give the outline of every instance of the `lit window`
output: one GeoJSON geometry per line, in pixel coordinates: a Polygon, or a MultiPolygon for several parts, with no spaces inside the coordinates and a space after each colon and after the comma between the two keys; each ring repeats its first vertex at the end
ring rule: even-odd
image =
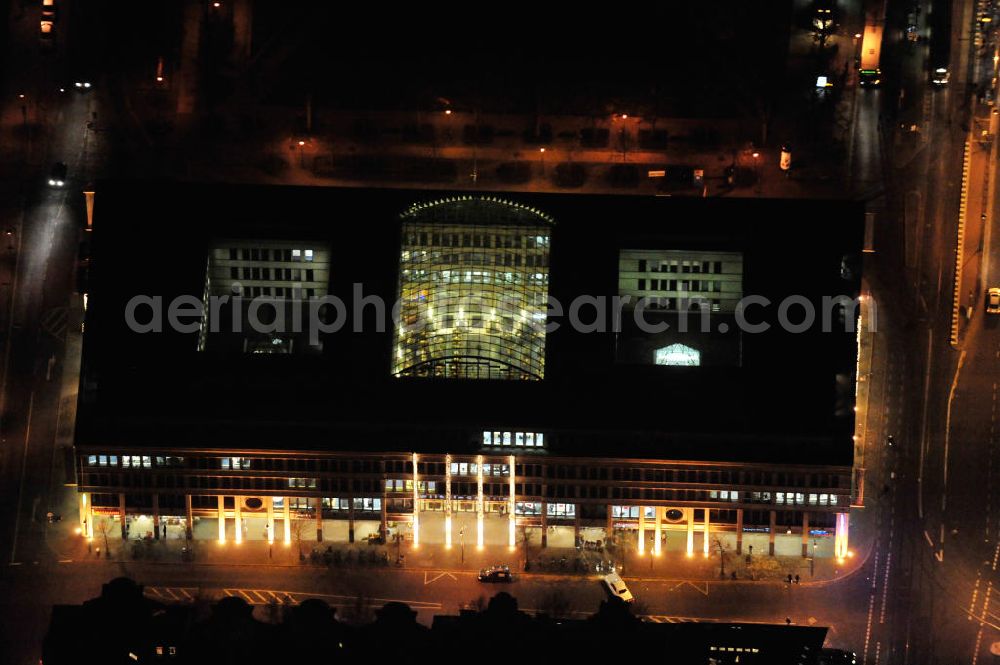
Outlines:
{"type": "Polygon", "coordinates": [[[95,455],[91,455],[89,456],[88,457],[88,465],[92,466],[97,464],[97,456],[95,455]]]}
{"type": "Polygon", "coordinates": [[[492,445],[492,436],[490,432],[484,430],[483,435],[483,444],[487,446],[492,445]]]}
{"type": "Polygon", "coordinates": [[[657,365],[672,366],[700,366],[700,352],[690,347],[680,344],[674,344],[654,350],[654,362],[657,365]]]}
{"type": "Polygon", "coordinates": [[[301,250],[299,249],[293,249],[292,252],[292,259],[295,260],[301,260],[301,250]]]}
{"type": "Polygon", "coordinates": [[[111,467],[112,466],[118,467],[118,456],[114,455],[111,455],[109,459],[111,467]]]}
{"type": "Polygon", "coordinates": [[[152,464],[152,461],[150,456],[142,456],[142,466],[145,468],[151,468],[152,464]]]}
{"type": "Polygon", "coordinates": [[[780,492],[776,493],[776,503],[779,504],[784,504],[785,500],[785,493],[783,492],[780,492]]]}
{"type": "Polygon", "coordinates": [[[820,505],[828,505],[829,495],[827,494],[821,494],[819,495],[820,501],[820,505]]]}
{"type": "Polygon", "coordinates": [[[516,446],[524,446],[524,432],[515,432],[515,440],[516,446]]]}
{"type": "Polygon", "coordinates": [[[100,466],[107,466],[107,456],[105,455],[100,455],[98,458],[99,462],[98,462],[100,466]]]}
{"type": "Polygon", "coordinates": [[[506,446],[510,446],[511,444],[511,432],[508,431],[503,433],[503,445],[506,446]]]}
{"type": "Polygon", "coordinates": [[[451,475],[457,475],[458,473],[458,463],[453,462],[450,467],[450,471],[451,475]]]}
{"type": "Polygon", "coordinates": [[[307,250],[304,250],[304,255],[305,261],[311,262],[314,258],[314,255],[313,250],[309,249],[305,249],[307,250]]]}

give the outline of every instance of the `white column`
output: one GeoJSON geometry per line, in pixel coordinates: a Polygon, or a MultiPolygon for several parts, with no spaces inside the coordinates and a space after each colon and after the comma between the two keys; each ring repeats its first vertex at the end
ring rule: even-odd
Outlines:
{"type": "Polygon", "coordinates": [[[218,501],[218,539],[220,543],[225,543],[226,539],[225,513],[224,508],[224,497],[220,495],[217,497],[218,501]]]}
{"type": "Polygon", "coordinates": [[[515,503],[516,496],[515,489],[516,476],[515,471],[515,455],[509,455],[509,482],[508,505],[508,545],[510,550],[514,550],[516,545],[516,526],[515,503]]]}
{"type": "Polygon", "coordinates": [[[704,510],[704,529],[703,552],[704,557],[708,557],[710,550],[710,544],[709,540],[710,536],[710,509],[706,508],[704,510]]]}
{"type": "Polygon", "coordinates": [[[836,513],[835,551],[835,555],[839,560],[849,556],[849,513],[836,513]]]}
{"type": "Polygon", "coordinates": [[[645,554],[645,506],[639,506],[638,527],[637,551],[640,556],[645,554]]]}
{"type": "Polygon", "coordinates": [[[288,546],[291,542],[290,509],[290,498],[286,496],[283,501],[284,544],[288,546]]]}
{"type": "Polygon", "coordinates": [[[452,545],[452,509],[451,486],[451,456],[446,454],[445,471],[445,545],[446,549],[451,549],[452,545]]]}
{"type": "Polygon", "coordinates": [[[657,505],[654,509],[655,513],[654,530],[655,541],[654,544],[654,556],[661,556],[662,525],[662,515],[663,509],[657,505]]]}
{"type": "Polygon", "coordinates": [[[274,540],[274,531],[275,525],[274,520],[273,497],[268,496],[265,500],[266,502],[267,518],[266,527],[268,544],[273,544],[274,540]]]}
{"type": "Polygon", "coordinates": [[[477,549],[482,549],[484,546],[484,489],[483,466],[483,455],[477,456],[477,497],[476,501],[477,523],[477,549]]]}
{"type": "Polygon", "coordinates": [[[413,510],[412,519],[413,541],[413,549],[419,548],[419,511],[418,468],[418,454],[412,453],[412,468],[413,510]]]}
{"type": "Polygon", "coordinates": [[[694,508],[687,508],[687,532],[686,553],[689,557],[693,555],[693,543],[694,521],[694,508]]]}
{"type": "Polygon", "coordinates": [[[242,532],[241,505],[241,496],[234,496],[234,526],[235,540],[236,544],[242,544],[242,532]]]}

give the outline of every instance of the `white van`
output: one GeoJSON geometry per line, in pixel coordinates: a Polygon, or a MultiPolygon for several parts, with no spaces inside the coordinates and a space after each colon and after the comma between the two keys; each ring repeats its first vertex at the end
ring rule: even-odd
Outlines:
{"type": "Polygon", "coordinates": [[[620,600],[626,603],[632,603],[634,599],[622,578],[616,573],[611,573],[603,578],[603,583],[611,596],[620,600]]]}

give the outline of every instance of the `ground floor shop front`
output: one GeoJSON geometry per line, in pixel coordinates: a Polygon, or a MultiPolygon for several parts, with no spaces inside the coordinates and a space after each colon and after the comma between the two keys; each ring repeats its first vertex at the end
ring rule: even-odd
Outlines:
{"type": "Polygon", "coordinates": [[[846,558],[849,554],[849,511],[796,511],[794,523],[782,512],[728,508],[618,505],[606,505],[604,519],[594,519],[595,507],[590,505],[587,518],[576,503],[522,502],[454,499],[448,502],[418,498],[408,512],[398,512],[399,504],[382,497],[325,498],[321,497],[170,496],[153,495],[135,503],[126,494],[84,493],[79,494],[80,532],[89,539],[179,539],[214,540],[227,545],[259,540],[274,544],[373,542],[411,548],[427,547],[511,550],[525,546],[603,550],[617,548],[624,552],[657,556],[665,552],[678,552],[688,556],[707,556],[725,551],[737,554],[782,555],[846,558]]]}

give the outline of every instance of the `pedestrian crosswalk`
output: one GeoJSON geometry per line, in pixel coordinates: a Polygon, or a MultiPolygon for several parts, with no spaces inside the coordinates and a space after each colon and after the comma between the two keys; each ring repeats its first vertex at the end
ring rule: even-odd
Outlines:
{"type": "Polygon", "coordinates": [[[191,589],[176,587],[150,587],[144,587],[144,594],[158,600],[178,602],[192,602],[201,593],[196,589],[191,589]]]}
{"type": "MultiPolygon", "coordinates": [[[[191,602],[202,599],[213,602],[228,597],[237,597],[253,606],[275,605],[295,606],[311,598],[323,599],[328,605],[335,607],[355,606],[360,601],[357,596],[326,594],[247,588],[227,588],[215,589],[183,587],[146,586],[143,591],[147,597],[162,602],[191,602]]],[[[366,598],[362,601],[375,606],[380,606],[390,602],[402,602],[417,610],[439,610],[443,607],[440,603],[409,599],[366,598]]]]}
{"type": "Polygon", "coordinates": [[[284,591],[276,591],[257,589],[250,589],[228,588],[223,590],[224,596],[235,596],[241,598],[251,605],[267,605],[271,604],[286,605],[297,605],[303,600],[312,596],[305,594],[295,594],[284,591]]]}
{"type": "Polygon", "coordinates": [[[40,322],[43,330],[58,340],[65,340],[69,316],[68,308],[64,306],[50,309],[42,313],[40,322]]]}
{"type": "Polygon", "coordinates": [[[661,615],[645,615],[641,617],[644,621],[656,623],[685,623],[708,622],[709,620],[698,618],[661,615]]]}

